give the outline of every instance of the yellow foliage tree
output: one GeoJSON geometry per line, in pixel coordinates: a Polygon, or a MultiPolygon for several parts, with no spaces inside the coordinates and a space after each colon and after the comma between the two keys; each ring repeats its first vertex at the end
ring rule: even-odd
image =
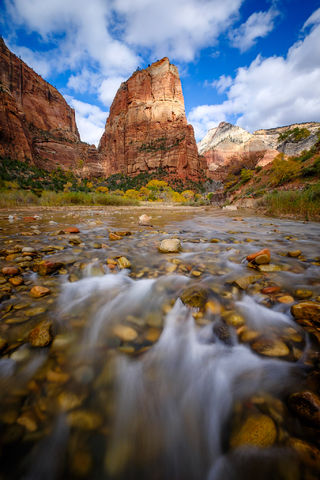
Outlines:
{"type": "Polygon", "coordinates": [[[155,179],[151,180],[150,180],[146,186],[149,189],[158,191],[163,190],[167,187],[168,187],[168,183],[164,181],[155,179]]]}
{"type": "Polygon", "coordinates": [[[181,195],[187,200],[192,200],[194,198],[195,194],[192,190],[186,190],[181,193],[181,195]]]}
{"type": "Polygon", "coordinates": [[[96,188],[96,192],[99,193],[99,192],[104,193],[108,193],[109,190],[108,187],[104,186],[100,186],[96,188]]]}
{"type": "Polygon", "coordinates": [[[70,182],[66,182],[68,183],[64,184],[64,192],[69,192],[71,187],[72,187],[72,183],[70,182]]]}
{"type": "Polygon", "coordinates": [[[139,191],[139,194],[140,198],[145,199],[145,200],[148,199],[148,198],[150,194],[150,189],[146,188],[148,187],[142,186],[139,191]]]}
{"type": "Polygon", "coordinates": [[[134,199],[139,199],[139,192],[133,189],[128,189],[127,191],[126,189],[125,195],[126,197],[134,199]]]}

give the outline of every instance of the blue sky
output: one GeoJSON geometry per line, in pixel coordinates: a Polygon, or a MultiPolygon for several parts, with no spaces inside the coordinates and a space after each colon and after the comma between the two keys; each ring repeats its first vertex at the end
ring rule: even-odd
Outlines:
{"type": "Polygon", "coordinates": [[[195,129],[196,137],[199,141],[209,128],[216,127],[221,120],[235,123],[250,131],[307,121],[320,121],[320,0],[63,0],[0,0],[1,15],[0,23],[1,33],[9,48],[58,89],[76,111],[77,122],[81,137],[84,141],[97,144],[101,136],[112,100],[121,82],[127,79],[138,66],[142,68],[165,55],[179,67],[188,119],[195,129]]]}

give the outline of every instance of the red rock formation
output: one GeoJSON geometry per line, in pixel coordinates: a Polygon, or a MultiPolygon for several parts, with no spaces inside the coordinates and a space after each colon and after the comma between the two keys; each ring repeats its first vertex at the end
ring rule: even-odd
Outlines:
{"type": "Polygon", "coordinates": [[[96,148],[81,142],[76,124],[74,111],[55,88],[45,81],[6,47],[4,42],[0,37],[0,156],[6,156],[23,161],[28,160],[40,167],[50,170],[59,166],[66,169],[71,169],[76,173],[82,174],[84,171],[91,174],[99,170],[96,148]]]}
{"type": "Polygon", "coordinates": [[[185,113],[184,102],[179,74],[176,66],[170,64],[168,58],[163,58],[146,69],[136,72],[125,82],[121,85],[111,106],[105,130],[100,142],[99,149],[103,169],[106,176],[119,172],[131,175],[135,175],[141,172],[151,172],[161,167],[170,174],[184,179],[188,178],[196,180],[203,177],[206,170],[206,163],[198,154],[192,126],[187,124],[185,113]]]}

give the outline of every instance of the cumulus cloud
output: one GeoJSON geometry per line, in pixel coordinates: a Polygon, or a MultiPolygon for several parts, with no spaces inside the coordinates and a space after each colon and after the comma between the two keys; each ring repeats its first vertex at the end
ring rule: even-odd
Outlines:
{"type": "MultiPolygon", "coordinates": [[[[244,128],[251,131],[261,128],[269,128],[293,123],[320,119],[320,15],[314,13],[306,22],[310,30],[303,39],[295,43],[289,50],[286,57],[276,56],[265,58],[259,56],[247,67],[239,68],[236,75],[231,84],[226,90],[227,99],[219,105],[204,105],[196,107],[190,112],[189,121],[194,125],[198,139],[202,137],[208,129],[214,127],[221,121],[232,121],[244,128]]],[[[225,83],[225,79],[220,77],[215,86],[225,83]]]]}
{"type": "Polygon", "coordinates": [[[269,9],[271,10],[263,12],[262,11],[253,13],[240,27],[230,32],[230,39],[233,46],[243,52],[247,50],[253,46],[256,42],[258,38],[262,38],[266,36],[273,30],[274,26],[274,20],[279,14],[279,12],[273,9],[269,9]]]}
{"type": "Polygon", "coordinates": [[[109,106],[112,102],[116,93],[122,82],[126,80],[124,77],[118,77],[110,77],[102,81],[102,82],[99,88],[99,97],[102,102],[103,103],[107,106],[109,106]]]}
{"type": "Polygon", "coordinates": [[[76,120],[78,128],[82,141],[86,142],[90,144],[94,144],[97,146],[104,131],[105,123],[109,113],[100,109],[98,106],[83,102],[76,99],[70,96],[65,95],[66,100],[75,110],[76,120]]]}
{"type": "Polygon", "coordinates": [[[10,50],[14,51],[16,55],[24,60],[35,72],[44,77],[48,76],[52,70],[52,66],[50,62],[44,56],[37,52],[34,52],[30,49],[26,47],[16,45],[9,40],[5,39],[7,45],[10,50]]]}

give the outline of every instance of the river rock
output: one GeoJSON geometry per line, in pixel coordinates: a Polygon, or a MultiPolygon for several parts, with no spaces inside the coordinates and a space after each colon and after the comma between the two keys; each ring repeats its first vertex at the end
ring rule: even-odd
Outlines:
{"type": "Polygon", "coordinates": [[[35,248],[26,246],[27,247],[23,247],[22,249],[22,253],[36,253],[36,249],[35,248]]]}
{"type": "Polygon", "coordinates": [[[247,419],[238,431],[232,433],[230,441],[230,446],[233,448],[244,446],[251,446],[263,448],[272,446],[276,442],[277,432],[274,421],[268,416],[260,414],[249,416],[247,419]]]}
{"type": "Polygon", "coordinates": [[[42,286],[38,286],[39,285],[32,287],[32,289],[30,291],[30,295],[35,298],[39,298],[49,294],[51,292],[49,288],[42,286]]]}
{"type": "Polygon", "coordinates": [[[31,411],[26,411],[17,419],[17,423],[25,427],[27,431],[31,432],[35,432],[38,428],[35,416],[34,415],[31,411]]]}
{"type": "Polygon", "coordinates": [[[77,227],[71,226],[64,229],[65,234],[66,233],[69,234],[76,234],[80,233],[80,231],[77,227]]]}
{"type": "Polygon", "coordinates": [[[284,295],[277,298],[278,303],[279,302],[285,304],[289,304],[294,302],[294,298],[290,295],[284,295]]]}
{"type": "Polygon", "coordinates": [[[207,290],[202,287],[198,286],[192,286],[183,291],[180,297],[183,303],[188,306],[194,308],[204,308],[205,305],[207,301],[208,295],[208,294],[207,290]]]}
{"type": "Polygon", "coordinates": [[[259,275],[251,275],[249,276],[245,276],[237,278],[233,283],[240,288],[240,289],[245,290],[253,283],[259,280],[262,277],[259,275]]]}
{"type": "Polygon", "coordinates": [[[139,217],[138,225],[139,224],[141,226],[152,226],[151,221],[152,219],[153,218],[145,214],[144,214],[139,217]]]}
{"type": "Polygon", "coordinates": [[[303,300],[311,298],[313,295],[313,291],[306,289],[298,289],[294,291],[294,296],[300,300],[303,300]]]}
{"type": "Polygon", "coordinates": [[[124,325],[120,324],[116,324],[112,329],[112,333],[123,341],[132,341],[136,339],[138,335],[136,331],[131,327],[124,325]]]}
{"type": "Polygon", "coordinates": [[[52,383],[60,384],[64,384],[68,382],[70,378],[70,375],[67,373],[60,371],[50,369],[50,370],[47,371],[46,376],[47,380],[52,383]]]}
{"type": "Polygon", "coordinates": [[[80,430],[89,431],[95,430],[102,426],[102,420],[101,416],[97,413],[89,410],[80,409],[70,412],[67,417],[67,421],[70,426],[76,428],[80,430]]]}
{"type": "Polygon", "coordinates": [[[224,316],[224,319],[227,324],[232,326],[236,328],[243,326],[245,323],[243,316],[235,312],[230,312],[224,316]]]}
{"type": "Polygon", "coordinates": [[[262,338],[255,341],[251,344],[251,348],[255,351],[261,355],[273,357],[281,357],[289,355],[290,351],[288,347],[282,340],[278,339],[262,339],[262,338]]]}
{"type": "Polygon", "coordinates": [[[303,391],[305,392],[300,392],[290,395],[288,402],[289,408],[295,413],[303,420],[315,426],[320,427],[320,399],[315,393],[308,391],[303,391]]]}
{"type": "Polygon", "coordinates": [[[283,270],[281,269],[283,268],[279,265],[271,264],[261,264],[263,265],[258,265],[258,267],[257,267],[260,272],[269,273],[279,271],[283,270]]]}
{"type": "Polygon", "coordinates": [[[266,287],[261,290],[261,293],[264,294],[270,295],[273,294],[280,292],[281,288],[282,287],[276,286],[269,286],[271,287],[266,287]]]}
{"type": "Polygon", "coordinates": [[[19,286],[23,284],[23,278],[20,276],[16,276],[9,278],[9,282],[14,286],[19,286]]]}
{"type": "Polygon", "coordinates": [[[173,239],[166,239],[162,240],[159,247],[159,251],[162,253],[178,253],[181,249],[181,244],[180,240],[176,238],[171,238],[173,239]]]}
{"type": "Polygon", "coordinates": [[[52,324],[49,322],[42,322],[36,326],[29,334],[28,339],[29,343],[34,347],[43,347],[48,346],[52,339],[51,330],[52,324]]]}
{"type": "Polygon", "coordinates": [[[304,301],[306,302],[297,303],[291,307],[291,312],[294,317],[297,320],[298,324],[300,320],[310,320],[316,324],[320,324],[320,303],[315,302],[311,301],[304,301]]]}
{"type": "Polygon", "coordinates": [[[249,255],[246,257],[249,262],[252,262],[258,265],[261,265],[268,264],[270,261],[271,256],[270,251],[269,249],[264,249],[249,255]]]}
{"type": "Polygon", "coordinates": [[[302,253],[301,250],[295,250],[293,251],[289,251],[287,252],[287,256],[294,258],[299,257],[301,254],[302,253]]]}
{"type": "Polygon", "coordinates": [[[19,268],[14,266],[6,266],[8,267],[3,267],[1,271],[3,272],[1,273],[7,276],[14,276],[19,274],[19,268]]]}
{"type": "Polygon", "coordinates": [[[126,257],[122,256],[117,259],[117,264],[119,269],[127,269],[131,268],[131,263],[126,257]]]}
{"type": "Polygon", "coordinates": [[[117,233],[110,232],[109,235],[109,240],[114,241],[123,239],[122,238],[122,236],[115,234],[117,233]]]}
{"type": "Polygon", "coordinates": [[[65,265],[62,264],[64,263],[45,260],[41,261],[38,265],[38,271],[39,275],[43,276],[52,274],[56,272],[65,265]]]}
{"type": "MultiPolygon", "coordinates": [[[[320,470],[320,451],[317,447],[297,438],[289,438],[288,445],[295,450],[303,463],[307,465],[313,469],[320,470]]],[[[315,478],[314,476],[309,478],[315,478]]]]}

